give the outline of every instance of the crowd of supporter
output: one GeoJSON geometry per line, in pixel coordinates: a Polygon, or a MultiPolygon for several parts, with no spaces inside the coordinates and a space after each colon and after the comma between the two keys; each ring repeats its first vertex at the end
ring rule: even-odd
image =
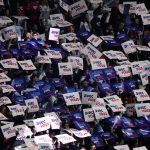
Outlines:
{"type": "MultiPolygon", "coordinates": [[[[115,149],[120,150],[113,146],[126,145],[132,150],[133,148],[145,146],[145,148],[150,149],[149,139],[150,141],[150,108],[149,104],[150,86],[149,82],[150,70],[150,30],[149,25],[144,25],[141,15],[131,11],[131,5],[125,5],[124,2],[132,2],[120,0],[113,1],[109,0],[98,3],[92,3],[92,0],[84,0],[87,6],[87,10],[77,15],[73,16],[70,10],[67,11],[59,4],[63,1],[68,7],[81,0],[3,0],[4,5],[0,5],[0,20],[3,20],[4,15],[12,21],[6,23],[0,22],[0,120],[0,150],[32,150],[36,149],[43,150],[111,150],[115,149]],[[42,131],[38,131],[33,120],[41,118],[47,115],[50,119],[50,125],[49,129],[42,131]],[[64,94],[78,93],[81,104],[67,104],[64,94]],[[97,119],[94,111],[94,107],[103,107],[108,111],[109,116],[103,118],[97,119]],[[64,21],[69,21],[68,25],[61,27],[49,17],[58,14],[62,15],[64,21]],[[72,74],[62,74],[60,65],[69,62],[72,64],[72,74]],[[14,26],[18,36],[15,38],[10,38],[5,35],[5,28],[14,26]],[[135,105],[137,104],[146,104],[145,108],[148,115],[138,115],[135,105]],[[50,39],[50,29],[60,29],[58,40],[50,39]],[[57,136],[63,134],[68,134],[76,140],[67,143],[67,137],[64,143],[57,136]],[[83,102],[83,92],[96,95],[96,98],[91,97],[91,102],[83,102]],[[146,99],[139,99],[133,90],[142,90],[146,92],[146,99]],[[33,111],[27,104],[26,100],[35,99],[37,110],[33,111]],[[93,109],[92,117],[91,121],[86,120],[84,110],[93,109]],[[116,95],[121,103],[109,103],[107,97],[116,95]],[[104,60],[103,64],[94,68],[91,60],[104,60]],[[95,46],[93,41],[87,40],[93,35],[101,42],[95,46]],[[123,43],[133,40],[133,45],[128,45],[128,51],[123,47],[123,43]],[[7,126],[13,134],[7,138],[4,130],[7,126]],[[119,73],[118,65],[126,69],[124,75],[124,72],[119,73]],[[49,148],[40,146],[41,143],[49,144],[49,148]],[[23,63],[29,60],[32,61],[23,68],[23,63]],[[121,108],[121,111],[112,111],[116,106],[121,108]],[[137,72],[134,72],[133,66],[137,62],[137,72]],[[73,65],[73,58],[78,59],[78,63],[73,65]],[[83,135],[77,135],[77,131],[83,131],[83,135]],[[68,49],[65,43],[71,43],[68,49]],[[88,53],[91,48],[95,52],[88,53]],[[53,51],[55,56],[60,56],[60,58],[53,57],[53,51]],[[53,126],[52,119],[56,119],[53,126]],[[26,66],[31,67],[31,69],[26,69],[26,66]],[[21,125],[25,125],[21,129],[21,125]]],[[[148,13],[150,6],[149,0],[138,0],[132,8],[139,4],[145,4],[148,13]]],[[[127,147],[122,150],[128,150],[127,147]]]]}

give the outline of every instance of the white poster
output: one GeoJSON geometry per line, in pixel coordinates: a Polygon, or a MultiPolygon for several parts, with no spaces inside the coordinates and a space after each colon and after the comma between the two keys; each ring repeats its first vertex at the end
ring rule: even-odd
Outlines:
{"type": "Polygon", "coordinates": [[[7,106],[11,112],[13,117],[21,115],[25,115],[24,114],[23,106],[22,108],[19,104],[17,105],[7,106]]]}
{"type": "Polygon", "coordinates": [[[54,136],[58,139],[58,142],[59,140],[62,144],[66,144],[71,143],[76,141],[73,137],[67,134],[61,134],[59,135],[54,136]]]}
{"type": "Polygon", "coordinates": [[[53,148],[52,144],[48,143],[39,143],[38,146],[39,144],[39,149],[42,150],[53,150],[53,148]]]}
{"type": "Polygon", "coordinates": [[[8,139],[12,137],[16,136],[16,133],[14,128],[12,124],[7,124],[2,126],[1,125],[1,129],[3,134],[6,139],[8,139]]]}
{"type": "Polygon", "coordinates": [[[142,89],[136,89],[138,90],[133,90],[134,94],[137,99],[137,101],[145,101],[150,100],[150,98],[146,91],[142,89]]]}
{"type": "Polygon", "coordinates": [[[87,47],[83,47],[85,48],[81,51],[88,56],[88,57],[92,59],[92,58],[95,59],[97,58],[98,60],[102,55],[103,54],[99,51],[93,46],[89,43],[85,46],[87,47]]]}
{"type": "Polygon", "coordinates": [[[122,47],[125,53],[128,54],[136,52],[136,47],[133,41],[131,40],[129,41],[127,41],[121,44],[122,47]]]}
{"type": "Polygon", "coordinates": [[[109,116],[109,114],[106,108],[104,107],[92,107],[92,108],[94,111],[95,117],[97,120],[102,119],[108,118],[109,116]]]}
{"type": "Polygon", "coordinates": [[[4,73],[0,73],[0,83],[4,82],[8,82],[12,80],[4,73]]]}
{"type": "Polygon", "coordinates": [[[2,97],[0,97],[0,106],[4,104],[4,105],[11,104],[12,103],[10,99],[8,97],[4,96],[2,97]]]}
{"type": "Polygon", "coordinates": [[[63,8],[67,13],[69,10],[69,5],[65,2],[63,0],[59,0],[59,4],[61,8],[63,8]]]}
{"type": "Polygon", "coordinates": [[[95,3],[98,4],[99,3],[103,3],[103,0],[87,0],[91,3],[95,3]]]}
{"type": "Polygon", "coordinates": [[[56,28],[50,28],[49,35],[49,40],[56,41],[58,41],[59,36],[60,32],[60,29],[56,28]]]}
{"type": "Polygon", "coordinates": [[[47,130],[50,128],[50,119],[47,115],[46,117],[38,118],[33,120],[33,121],[35,128],[36,132],[39,132],[47,130]]]}
{"type": "Polygon", "coordinates": [[[23,70],[35,70],[36,68],[31,60],[25,60],[23,61],[18,61],[19,64],[23,70]]]}
{"type": "Polygon", "coordinates": [[[45,113],[44,116],[49,116],[51,124],[51,129],[60,129],[61,125],[61,121],[58,116],[57,116],[55,112],[51,112],[49,113],[45,113]]]}
{"type": "Polygon", "coordinates": [[[126,110],[126,108],[121,104],[108,104],[108,105],[112,110],[114,112],[125,112],[126,110]]]}
{"type": "Polygon", "coordinates": [[[140,147],[133,148],[133,150],[149,150],[144,146],[140,147]]]}
{"type": "Polygon", "coordinates": [[[15,26],[11,26],[4,28],[1,30],[5,40],[7,40],[17,38],[17,34],[15,26]]]}
{"type": "Polygon", "coordinates": [[[136,47],[138,51],[150,51],[150,47],[141,45],[137,45],[136,47]]]}
{"type": "Polygon", "coordinates": [[[144,66],[144,71],[147,72],[147,75],[150,76],[150,64],[144,66]]]}
{"type": "Polygon", "coordinates": [[[103,98],[97,98],[93,104],[92,103],[92,107],[96,106],[99,107],[105,107],[106,104],[105,103],[103,98]]]}
{"type": "Polygon", "coordinates": [[[1,112],[0,114],[0,121],[3,120],[7,120],[7,119],[1,112]]]}
{"type": "Polygon", "coordinates": [[[101,44],[103,40],[102,39],[98,37],[93,34],[86,40],[89,42],[94,46],[97,47],[101,44]]]}
{"type": "Polygon", "coordinates": [[[138,15],[147,14],[148,12],[148,11],[144,3],[140,3],[142,4],[137,4],[136,7],[136,14],[138,15]]]}
{"type": "Polygon", "coordinates": [[[125,105],[126,109],[126,114],[129,116],[133,116],[135,112],[135,104],[133,103],[131,104],[127,104],[125,105]]]}
{"type": "Polygon", "coordinates": [[[43,63],[46,64],[44,63],[51,64],[52,63],[50,57],[51,56],[43,55],[39,55],[41,56],[37,56],[36,59],[37,63],[43,63]]]}
{"type": "Polygon", "coordinates": [[[92,68],[92,70],[103,69],[107,68],[106,60],[104,59],[90,59],[91,64],[92,68]]]}
{"type": "Polygon", "coordinates": [[[95,103],[95,102],[97,98],[97,92],[96,92],[82,91],[82,104],[91,104],[95,103]]]}
{"type": "Polygon", "coordinates": [[[55,59],[62,59],[62,56],[60,52],[59,51],[49,50],[45,50],[45,51],[50,58],[55,59]]]}
{"type": "Polygon", "coordinates": [[[56,26],[56,21],[60,21],[63,22],[64,20],[63,15],[61,14],[52,14],[54,15],[50,15],[50,18],[52,27],[56,26]]]}
{"type": "Polygon", "coordinates": [[[72,75],[73,73],[73,71],[71,63],[58,63],[59,73],[59,75],[72,75]]]}
{"type": "Polygon", "coordinates": [[[3,6],[4,4],[3,0],[0,0],[0,6],[3,6]]]}
{"type": "Polygon", "coordinates": [[[83,111],[85,122],[93,122],[95,120],[94,113],[92,108],[86,108],[88,109],[83,109],[83,111]]]}
{"type": "Polygon", "coordinates": [[[110,104],[122,104],[122,102],[121,97],[120,99],[117,95],[114,95],[110,96],[104,97],[104,101],[105,100],[110,104]]]}
{"type": "Polygon", "coordinates": [[[71,92],[73,93],[69,93],[63,94],[63,96],[65,100],[67,106],[72,105],[76,105],[81,104],[81,102],[80,97],[78,92],[71,92]]]}
{"type": "Polygon", "coordinates": [[[114,146],[114,149],[117,150],[130,150],[128,145],[117,145],[119,146],[114,146]]]}
{"type": "Polygon", "coordinates": [[[131,65],[132,73],[133,75],[140,74],[144,69],[144,67],[146,64],[139,61],[137,62],[132,62],[131,65]]]}
{"type": "Polygon", "coordinates": [[[118,66],[114,67],[114,68],[119,76],[120,77],[122,78],[131,76],[131,72],[129,67],[122,65],[120,66],[118,66]]]}
{"type": "Polygon", "coordinates": [[[84,12],[88,10],[87,6],[84,0],[81,0],[77,2],[71,5],[70,4],[69,10],[72,16],[73,17],[79,15],[84,12]]]}
{"type": "Polygon", "coordinates": [[[27,99],[26,101],[25,99],[25,103],[28,109],[29,114],[30,113],[39,111],[39,107],[37,99],[27,99]]]}
{"type": "Polygon", "coordinates": [[[68,62],[70,62],[71,63],[73,68],[78,68],[82,70],[83,70],[83,59],[79,57],[71,56],[68,57],[68,62]]]}
{"type": "Polygon", "coordinates": [[[143,20],[143,25],[150,25],[150,14],[143,14],[142,16],[141,14],[142,22],[143,20]]]}
{"type": "Polygon", "coordinates": [[[150,103],[142,103],[140,104],[135,104],[135,109],[138,117],[149,116],[150,114],[150,103]]]}
{"type": "Polygon", "coordinates": [[[79,131],[74,131],[73,133],[76,137],[81,138],[91,137],[90,136],[92,135],[86,130],[81,130],[79,131]]]}
{"type": "Polygon", "coordinates": [[[5,59],[0,61],[1,65],[5,68],[14,69],[19,69],[16,58],[13,58],[9,59],[5,59]]]}
{"type": "Polygon", "coordinates": [[[7,93],[8,91],[8,93],[16,91],[11,85],[1,84],[0,83],[0,88],[2,88],[3,93],[7,93]]]}
{"type": "Polygon", "coordinates": [[[60,45],[62,46],[62,48],[69,52],[77,50],[79,50],[79,48],[77,44],[78,43],[64,43],[60,45]]]}
{"type": "Polygon", "coordinates": [[[57,26],[63,28],[64,27],[68,27],[73,25],[73,24],[67,21],[56,21],[57,26]]]}
{"type": "Polygon", "coordinates": [[[145,71],[143,72],[142,73],[141,71],[140,76],[142,83],[143,86],[149,84],[148,75],[149,74],[145,71]]]}

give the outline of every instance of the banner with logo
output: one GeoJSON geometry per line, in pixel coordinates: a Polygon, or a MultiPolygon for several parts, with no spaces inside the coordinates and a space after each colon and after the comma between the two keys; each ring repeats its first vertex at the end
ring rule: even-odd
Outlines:
{"type": "Polygon", "coordinates": [[[107,68],[106,60],[104,59],[90,59],[91,64],[92,68],[92,70],[102,69],[107,68]]]}
{"type": "Polygon", "coordinates": [[[69,5],[65,2],[63,0],[59,0],[59,4],[61,8],[63,8],[67,13],[69,10],[69,5]]]}
{"type": "Polygon", "coordinates": [[[60,21],[63,22],[64,20],[63,15],[61,14],[52,14],[54,15],[50,15],[50,18],[52,27],[56,26],[56,21],[60,21]]]}
{"type": "Polygon", "coordinates": [[[18,61],[19,64],[23,70],[35,70],[36,68],[31,60],[25,60],[23,61],[18,61]]]}
{"type": "Polygon", "coordinates": [[[8,59],[2,60],[0,61],[1,65],[5,68],[15,69],[19,69],[16,58],[10,58],[12,59],[8,59]]]}
{"type": "Polygon", "coordinates": [[[77,44],[78,43],[64,43],[60,45],[64,48],[62,49],[64,49],[69,52],[77,50],[79,50],[79,48],[77,44]]]}
{"type": "Polygon", "coordinates": [[[97,92],[96,92],[82,91],[82,104],[91,104],[95,103],[95,102],[97,98],[97,92]]]}
{"type": "Polygon", "coordinates": [[[108,118],[109,116],[109,114],[106,108],[104,107],[92,107],[93,111],[94,111],[95,117],[97,120],[102,119],[108,118]]]}
{"type": "Polygon", "coordinates": [[[139,61],[137,62],[132,62],[131,65],[132,73],[133,75],[140,74],[144,69],[144,67],[146,64],[139,61]]]}
{"type": "Polygon", "coordinates": [[[58,41],[59,36],[60,32],[60,29],[56,28],[50,28],[49,35],[49,40],[56,41],[58,41]]]}
{"type": "Polygon", "coordinates": [[[38,99],[28,99],[24,101],[26,102],[25,103],[28,109],[28,111],[29,113],[34,112],[35,112],[39,111],[39,106],[37,100],[38,99]]]}
{"type": "Polygon", "coordinates": [[[59,73],[59,75],[72,75],[73,73],[73,71],[71,63],[58,63],[59,73]]]}
{"type": "Polygon", "coordinates": [[[122,47],[126,55],[127,54],[128,54],[136,52],[136,47],[133,41],[131,40],[129,41],[127,41],[121,44],[122,47]]]}
{"type": "Polygon", "coordinates": [[[64,27],[68,27],[73,25],[73,24],[67,21],[56,21],[57,26],[63,28],[64,27]]]}
{"type": "Polygon", "coordinates": [[[92,136],[91,135],[88,131],[83,129],[83,130],[78,131],[74,131],[73,133],[76,137],[80,138],[84,138],[92,136]]]}
{"type": "Polygon", "coordinates": [[[88,10],[87,6],[84,0],[81,0],[77,2],[71,5],[70,4],[69,10],[71,14],[72,17],[74,17],[81,14],[82,13],[88,10]]]}
{"type": "Polygon", "coordinates": [[[50,58],[55,59],[62,59],[62,56],[60,52],[59,51],[49,50],[45,50],[45,51],[50,58]]]}
{"type": "Polygon", "coordinates": [[[83,70],[83,59],[79,57],[71,56],[68,57],[68,62],[70,62],[71,63],[73,68],[78,68],[82,70],[83,70]]]}
{"type": "Polygon", "coordinates": [[[142,4],[137,4],[136,7],[136,14],[138,15],[147,14],[148,12],[148,11],[144,3],[140,3],[142,4]]]}
{"type": "Polygon", "coordinates": [[[62,144],[66,144],[71,143],[76,141],[73,137],[67,134],[61,134],[59,135],[54,136],[58,139],[58,142],[59,140],[62,144]]]}
{"type": "Polygon", "coordinates": [[[88,56],[88,57],[92,59],[92,58],[95,59],[97,58],[98,60],[102,55],[102,53],[100,52],[93,46],[89,43],[85,46],[87,47],[83,47],[85,48],[81,51],[88,56]]]}
{"type": "Polygon", "coordinates": [[[49,113],[45,113],[44,116],[49,116],[51,125],[51,129],[60,129],[61,125],[61,121],[58,116],[57,116],[55,112],[51,112],[49,113]]]}
{"type": "Polygon", "coordinates": [[[92,103],[92,107],[96,106],[99,107],[105,107],[106,104],[105,103],[103,98],[97,98],[93,104],[92,103]]]}
{"type": "Polygon", "coordinates": [[[144,103],[140,104],[135,104],[135,109],[138,117],[147,116],[149,116],[150,114],[150,103],[144,103]]]}
{"type": "Polygon", "coordinates": [[[66,104],[67,106],[74,105],[82,104],[81,103],[80,97],[78,92],[71,92],[73,93],[69,93],[63,94],[64,100],[65,98],[66,104]]]}
{"type": "Polygon", "coordinates": [[[11,80],[5,73],[0,73],[0,83],[12,81],[11,80]]]}
{"type": "Polygon", "coordinates": [[[143,86],[149,84],[148,74],[145,70],[144,72],[142,72],[141,71],[140,76],[142,83],[143,86]]]}
{"type": "Polygon", "coordinates": [[[127,104],[125,105],[126,109],[126,114],[129,116],[133,116],[135,112],[135,104],[127,104]]]}
{"type": "Polygon", "coordinates": [[[122,65],[120,66],[118,66],[114,67],[114,68],[119,76],[120,77],[122,78],[131,76],[131,72],[129,67],[122,65]]]}
{"type": "Polygon", "coordinates": [[[102,39],[98,37],[93,34],[86,40],[89,42],[94,46],[97,47],[102,43],[102,39]]]}
{"type": "Polygon", "coordinates": [[[138,90],[133,90],[134,94],[137,99],[137,101],[145,101],[150,100],[150,98],[146,91],[142,89],[136,89],[138,90]]]}
{"type": "Polygon", "coordinates": [[[108,105],[111,109],[113,112],[125,112],[126,110],[126,108],[121,104],[108,104],[108,105]]]}
{"type": "Polygon", "coordinates": [[[24,138],[25,145],[29,148],[36,149],[34,148],[38,149],[38,145],[35,141],[34,138],[26,138],[25,140],[24,138]]]}
{"type": "Polygon", "coordinates": [[[104,101],[105,100],[110,104],[122,104],[122,102],[121,97],[120,99],[117,95],[114,95],[110,96],[104,97],[104,101]]]}
{"type": "Polygon", "coordinates": [[[26,124],[30,127],[34,126],[33,119],[28,119],[30,120],[24,120],[25,124],[26,124]]]}
{"type": "Polygon", "coordinates": [[[70,33],[65,34],[65,39],[67,39],[69,41],[77,40],[78,39],[75,33],[72,32],[70,33]]]}
{"type": "Polygon", "coordinates": [[[8,26],[10,27],[3,28],[1,31],[3,35],[5,40],[7,40],[17,38],[17,34],[15,26],[8,26]]]}
{"type": "Polygon", "coordinates": [[[94,113],[92,108],[86,108],[88,109],[83,109],[83,111],[85,122],[93,122],[95,120],[94,113]]]}
{"type": "Polygon", "coordinates": [[[1,129],[3,134],[6,139],[8,139],[12,137],[16,136],[16,133],[14,128],[12,124],[7,124],[2,126],[1,125],[1,129]]]}
{"type": "Polygon", "coordinates": [[[51,56],[43,55],[44,56],[41,55],[39,56],[37,56],[36,59],[37,63],[44,63],[45,64],[46,63],[51,64],[52,63],[50,57],[51,56]]]}

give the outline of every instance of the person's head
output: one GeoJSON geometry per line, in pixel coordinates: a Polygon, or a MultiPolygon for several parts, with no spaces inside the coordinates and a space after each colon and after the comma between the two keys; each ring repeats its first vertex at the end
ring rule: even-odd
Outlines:
{"type": "Polygon", "coordinates": [[[96,150],[96,146],[95,145],[91,145],[90,150],[96,150]]]}
{"type": "Polygon", "coordinates": [[[38,37],[38,32],[33,32],[32,36],[34,40],[35,38],[37,41],[38,37]]]}
{"type": "Polygon", "coordinates": [[[26,40],[27,39],[31,39],[31,33],[27,32],[25,35],[26,40]]]}

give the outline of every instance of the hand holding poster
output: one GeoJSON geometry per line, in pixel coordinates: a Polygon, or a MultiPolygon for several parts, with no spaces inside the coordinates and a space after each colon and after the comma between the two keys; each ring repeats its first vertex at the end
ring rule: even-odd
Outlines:
{"type": "Polygon", "coordinates": [[[143,86],[148,84],[149,82],[148,78],[148,74],[145,70],[144,72],[140,73],[140,76],[142,83],[143,86]]]}
{"type": "Polygon", "coordinates": [[[16,136],[16,133],[14,128],[12,124],[6,124],[8,125],[1,126],[1,129],[3,134],[6,139],[8,139],[12,137],[16,136]]]}
{"type": "Polygon", "coordinates": [[[0,73],[0,83],[7,82],[11,81],[11,80],[6,74],[2,73],[0,73]]]}
{"type": "Polygon", "coordinates": [[[36,68],[31,60],[25,60],[23,61],[18,61],[19,64],[23,70],[35,70],[36,68]]]}
{"type": "Polygon", "coordinates": [[[45,50],[45,51],[50,58],[53,59],[62,59],[62,56],[60,52],[59,51],[49,50],[45,50]]]}
{"type": "Polygon", "coordinates": [[[100,52],[93,46],[89,43],[85,46],[87,47],[83,47],[85,48],[81,51],[88,56],[88,57],[92,59],[92,58],[95,59],[97,58],[98,60],[102,55],[102,53],[100,52]]]}
{"type": "Polygon", "coordinates": [[[129,67],[122,65],[123,66],[118,66],[114,67],[114,68],[119,76],[120,77],[122,78],[131,76],[131,72],[129,68],[129,67]]]}
{"type": "Polygon", "coordinates": [[[58,142],[59,140],[62,144],[66,144],[71,143],[76,141],[73,137],[67,134],[61,134],[59,135],[54,136],[58,139],[58,142]]]}
{"type": "Polygon", "coordinates": [[[91,64],[92,68],[92,70],[102,69],[107,68],[106,60],[104,59],[90,59],[91,64]]]}
{"type": "Polygon", "coordinates": [[[79,57],[71,56],[70,57],[69,55],[68,60],[72,65],[73,68],[78,68],[82,70],[83,70],[83,59],[79,57]]]}
{"type": "Polygon", "coordinates": [[[86,40],[89,42],[94,46],[97,47],[102,43],[102,40],[98,37],[93,34],[86,40]]]}
{"type": "Polygon", "coordinates": [[[96,92],[82,91],[82,104],[91,104],[95,103],[95,102],[97,98],[97,93],[96,92]]]}
{"type": "Polygon", "coordinates": [[[150,100],[150,98],[146,91],[142,89],[136,89],[138,90],[133,90],[134,94],[137,99],[137,101],[145,101],[150,100]]]}
{"type": "Polygon", "coordinates": [[[93,122],[95,120],[94,113],[92,108],[87,108],[89,109],[83,109],[83,111],[85,122],[93,122]]]}
{"type": "Polygon", "coordinates": [[[136,14],[138,15],[147,14],[148,12],[148,11],[144,3],[140,3],[142,4],[137,4],[136,7],[136,14]]]}
{"type": "Polygon", "coordinates": [[[140,104],[135,104],[135,109],[138,117],[147,116],[149,116],[150,114],[150,103],[144,103],[140,104]]]}
{"type": "Polygon", "coordinates": [[[61,29],[55,28],[50,28],[49,35],[49,40],[56,41],[58,41],[60,30],[61,29]]]}
{"type": "Polygon", "coordinates": [[[76,105],[81,104],[81,102],[80,97],[78,92],[71,92],[73,93],[69,93],[63,94],[64,99],[65,99],[67,107],[69,105],[76,105]]]}
{"type": "Polygon", "coordinates": [[[38,99],[29,99],[25,100],[25,103],[28,109],[29,114],[30,113],[33,112],[37,112],[39,110],[39,106],[37,100],[38,99]]]}
{"type": "Polygon", "coordinates": [[[71,63],[58,63],[59,73],[59,75],[72,75],[73,73],[72,67],[71,63]]]}
{"type": "Polygon", "coordinates": [[[73,17],[74,17],[88,10],[87,6],[84,0],[81,0],[77,2],[71,5],[70,4],[69,10],[72,16],[73,17]]]}
{"type": "Polygon", "coordinates": [[[47,130],[50,128],[50,119],[47,115],[46,117],[38,118],[39,119],[34,119],[33,121],[35,128],[36,132],[39,132],[47,130]]]}
{"type": "Polygon", "coordinates": [[[4,28],[1,30],[5,40],[7,40],[17,38],[17,34],[15,26],[11,26],[4,28]]]}
{"type": "Polygon", "coordinates": [[[94,111],[95,117],[97,120],[102,119],[108,118],[109,116],[107,109],[104,107],[92,107],[92,108],[94,111]]]}

